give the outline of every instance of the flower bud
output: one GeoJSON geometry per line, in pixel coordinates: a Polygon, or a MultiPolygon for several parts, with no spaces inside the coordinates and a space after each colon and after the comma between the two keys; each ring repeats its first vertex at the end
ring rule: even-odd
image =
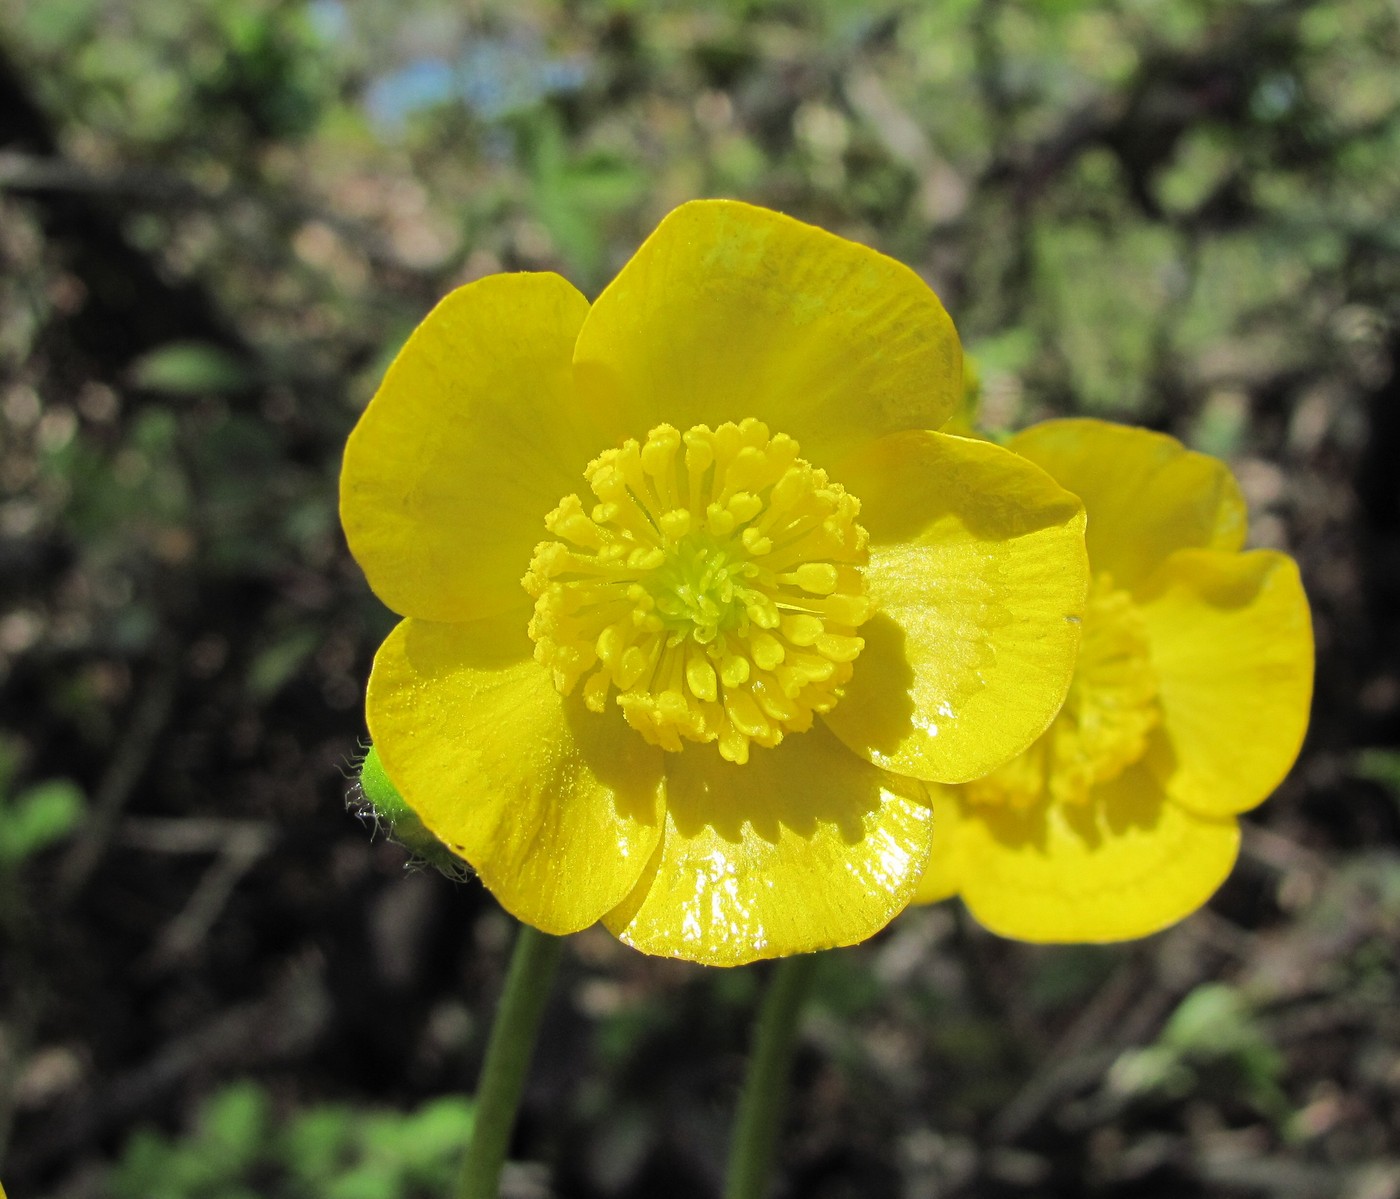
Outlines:
{"type": "Polygon", "coordinates": [[[416,860],[426,863],[455,881],[461,881],[470,876],[470,866],[452,852],[427,829],[388,777],[376,749],[371,745],[360,765],[358,776],[349,796],[349,804],[362,817],[372,818],[377,828],[386,829],[389,839],[408,850],[416,860]]]}

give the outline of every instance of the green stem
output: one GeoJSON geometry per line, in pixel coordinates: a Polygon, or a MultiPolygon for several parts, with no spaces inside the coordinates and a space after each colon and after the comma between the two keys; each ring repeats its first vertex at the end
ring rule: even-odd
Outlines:
{"type": "Polygon", "coordinates": [[[489,1042],[476,1095],[473,1131],[463,1162],[456,1199],[495,1199],[537,1033],[564,940],[521,924],[489,1042]]]}
{"type": "Polygon", "coordinates": [[[806,954],[784,958],[776,967],[758,1017],[749,1069],[739,1103],[726,1177],[725,1199],[764,1199],[784,1115],[801,1009],[808,995],[816,970],[817,954],[806,954]]]}

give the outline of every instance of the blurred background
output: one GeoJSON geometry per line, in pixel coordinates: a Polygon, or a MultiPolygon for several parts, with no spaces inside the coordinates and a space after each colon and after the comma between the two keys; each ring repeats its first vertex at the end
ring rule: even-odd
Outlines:
{"type": "MultiPolygon", "coordinates": [[[[902,258],[939,290],[976,362],[989,426],[1081,412],[1148,424],[1233,463],[1252,506],[1252,541],[1299,557],[1317,621],[1319,681],[1310,738],[1292,778],[1248,821],[1241,864],[1209,908],[1166,934],[1118,947],[1031,948],[986,936],[953,904],[911,912],[862,948],[828,956],[799,1051],[783,1194],[819,1198],[1400,1196],[1400,5],[1393,0],[1020,0],[548,3],[543,0],[0,0],[0,1173],[13,1199],[413,1199],[444,1194],[509,946],[510,924],[483,891],[419,870],[345,808],[346,776],[363,734],[361,692],[374,648],[392,623],[346,555],[334,508],[341,445],[397,346],[441,294],[495,270],[557,269],[594,295],[666,210],[693,196],[732,195],[781,209],[902,258]]],[[[642,958],[596,929],[572,939],[517,1133],[513,1196],[710,1199],[717,1181],[762,968],[725,972],[642,958]]]]}

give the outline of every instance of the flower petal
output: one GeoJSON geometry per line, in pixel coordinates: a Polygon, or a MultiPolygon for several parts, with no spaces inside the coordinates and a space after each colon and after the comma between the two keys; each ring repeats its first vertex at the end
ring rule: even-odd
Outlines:
{"type": "Polygon", "coordinates": [[[913,903],[926,905],[958,895],[967,871],[967,840],[957,788],[929,783],[927,790],[933,814],[934,834],[929,861],[916,889],[913,903]]]}
{"type": "Polygon", "coordinates": [[[1118,586],[1133,590],[1172,552],[1184,548],[1239,549],[1245,541],[1247,510],[1237,483],[1225,464],[1212,457],[1189,450],[1174,438],[1150,430],[1090,419],[1070,419],[1041,422],[1012,437],[1007,447],[1039,464],[1061,485],[1082,498],[1088,515],[1087,543],[1094,573],[1108,572],[1118,586]]]}
{"type": "Polygon", "coordinates": [[[889,770],[929,781],[958,782],[982,776],[1023,750],[1049,725],[1064,699],[1075,664],[1088,581],[1083,535],[1085,515],[1077,500],[1027,460],[986,442],[924,432],[889,435],[839,464],[832,474],[861,500],[861,520],[870,533],[871,549],[866,581],[880,614],[859,629],[866,642],[844,697],[824,719],[848,746],[889,770]]]}
{"type": "Polygon", "coordinates": [[[516,607],[522,598],[520,583],[536,543],[545,536],[544,519],[564,495],[583,487],[583,469],[603,447],[602,435],[582,427],[573,403],[570,360],[588,303],[568,282],[551,273],[490,276],[454,291],[439,303],[408,339],[349,438],[341,480],[341,515],[351,549],[379,598],[400,614],[441,621],[474,619],[516,607]]]}
{"type": "Polygon", "coordinates": [[[1278,785],[1295,760],[1307,728],[1313,679],[1314,649],[1309,609],[1295,563],[1284,554],[1262,550],[1238,555],[1194,549],[1173,554],[1145,587],[1139,608],[1147,627],[1166,733],[1150,749],[1150,761],[1173,799],[1209,816],[1240,812],[1256,806],[1278,785]]]}
{"type": "Polygon", "coordinates": [[[615,712],[590,714],[577,697],[561,698],[545,669],[531,659],[525,611],[465,625],[402,621],[379,648],[369,685],[366,708],[370,732],[388,776],[430,830],[471,864],[506,909],[525,922],[557,935],[591,925],[629,893],[659,841],[662,785],[661,751],[645,744],[615,712]]]}
{"type": "Polygon", "coordinates": [[[1149,771],[1140,764],[1097,788],[1086,805],[1042,804],[1024,813],[1007,806],[974,806],[963,802],[960,830],[966,862],[960,882],[961,895],[976,919],[998,935],[1036,942],[1105,942],[1145,936],[1180,920],[1204,904],[1230,872],[1237,855],[1240,831],[1234,818],[1207,818],[1169,801],[1149,771]]]}
{"type": "Polygon", "coordinates": [[[640,437],[662,421],[681,428],[754,417],[799,441],[805,459],[822,467],[845,449],[891,430],[940,426],[963,394],[961,350],[953,324],[935,294],[909,268],[866,247],[770,211],[731,201],[696,201],[677,208],[659,226],[595,303],[579,337],[575,361],[580,392],[616,420],[616,437],[640,437]]]}
{"type": "Polygon", "coordinates": [[[888,775],[853,755],[819,724],[771,749],[755,749],[746,765],[725,762],[712,745],[693,747],[667,757],[667,813],[664,837],[654,863],[627,901],[604,920],[618,938],[645,952],[724,966],[862,941],[880,929],[908,903],[928,855],[931,829],[929,808],[918,785],[888,775]]]}

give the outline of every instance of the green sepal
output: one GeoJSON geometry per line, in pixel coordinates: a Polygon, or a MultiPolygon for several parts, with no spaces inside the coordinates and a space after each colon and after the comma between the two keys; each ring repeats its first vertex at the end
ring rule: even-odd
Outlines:
{"type": "Polygon", "coordinates": [[[361,815],[372,815],[378,826],[387,829],[390,839],[407,849],[417,858],[432,866],[450,878],[460,881],[470,875],[470,866],[451,851],[427,829],[388,777],[377,751],[371,745],[360,765],[352,802],[358,799],[361,815]]]}

